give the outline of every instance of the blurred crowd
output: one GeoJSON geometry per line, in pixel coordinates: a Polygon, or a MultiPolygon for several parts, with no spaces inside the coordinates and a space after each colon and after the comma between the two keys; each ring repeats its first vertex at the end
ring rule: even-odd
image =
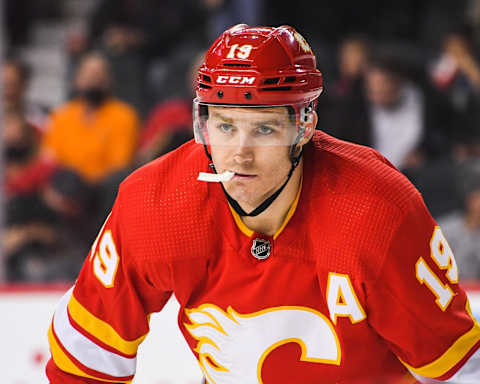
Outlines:
{"type": "Polygon", "coordinates": [[[68,56],[65,86],[69,98],[60,105],[46,105],[40,100],[29,100],[26,96],[31,72],[17,52],[29,39],[29,27],[36,18],[63,18],[56,1],[42,0],[32,9],[26,0],[6,1],[7,55],[2,68],[3,106],[3,142],[5,223],[2,244],[7,281],[53,281],[74,279],[99,228],[111,208],[119,184],[132,170],[177,147],[192,137],[192,102],[194,73],[206,48],[227,27],[241,22],[251,25],[293,25],[302,33],[317,55],[318,68],[324,73],[325,90],[318,105],[319,128],[339,138],[374,147],[383,154],[417,186],[455,253],[462,280],[480,280],[480,0],[442,0],[390,2],[367,0],[356,6],[347,1],[336,4],[307,0],[295,5],[284,0],[96,0],[83,29],[71,32],[64,46],[68,56]]]}

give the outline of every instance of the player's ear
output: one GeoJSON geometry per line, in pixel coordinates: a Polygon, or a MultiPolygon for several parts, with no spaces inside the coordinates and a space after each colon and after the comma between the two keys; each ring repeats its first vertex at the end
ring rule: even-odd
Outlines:
{"type": "Polygon", "coordinates": [[[304,131],[303,136],[299,141],[297,145],[302,146],[309,142],[313,136],[318,120],[318,116],[316,112],[317,111],[312,111],[310,112],[309,112],[307,121],[304,124],[304,131]]]}

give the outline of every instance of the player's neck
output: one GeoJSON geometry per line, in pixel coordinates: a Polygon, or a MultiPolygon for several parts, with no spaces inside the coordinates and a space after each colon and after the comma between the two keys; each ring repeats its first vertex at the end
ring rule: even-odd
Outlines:
{"type": "Polygon", "coordinates": [[[280,229],[284,222],[288,212],[296,197],[301,184],[301,180],[303,169],[303,158],[295,170],[291,178],[284,189],[273,203],[263,212],[257,216],[253,217],[242,217],[242,221],[247,227],[256,232],[271,236],[272,236],[280,229]]]}

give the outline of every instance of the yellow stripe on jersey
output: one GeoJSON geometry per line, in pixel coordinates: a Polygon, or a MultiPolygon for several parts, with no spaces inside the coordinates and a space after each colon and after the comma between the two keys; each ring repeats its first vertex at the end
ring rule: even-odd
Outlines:
{"type": "Polygon", "coordinates": [[[72,318],[80,327],[99,340],[109,346],[127,355],[135,355],[139,345],[145,338],[147,334],[140,337],[135,340],[126,340],[117,333],[112,326],[92,314],[75,299],[74,295],[72,295],[68,305],[68,310],[72,318]]]}
{"type": "Polygon", "coordinates": [[[52,357],[57,367],[63,371],[74,375],[103,381],[105,382],[120,383],[120,382],[129,384],[131,381],[108,380],[109,379],[100,378],[92,376],[84,372],[75,365],[64,352],[58,344],[56,339],[53,333],[52,326],[50,326],[48,333],[49,346],[51,351],[52,357]]]}
{"type": "Polygon", "coordinates": [[[442,376],[449,371],[464,358],[467,354],[480,340],[480,325],[473,317],[470,310],[470,305],[467,298],[466,309],[467,311],[473,319],[474,323],[473,327],[466,333],[456,340],[448,350],[441,356],[433,362],[421,367],[415,368],[402,361],[403,364],[412,372],[423,377],[434,378],[442,376]]]}
{"type": "MultiPolygon", "coordinates": [[[[294,201],[288,211],[286,217],[281,226],[276,232],[273,236],[274,241],[277,238],[286,226],[295,212],[299,199],[302,188],[303,178],[300,183],[300,186],[294,201]]],[[[254,231],[247,227],[243,222],[240,217],[233,208],[229,205],[232,215],[237,226],[243,234],[244,233],[248,238],[253,235],[254,231]]]]}
{"type": "Polygon", "coordinates": [[[255,232],[254,231],[247,227],[243,222],[240,217],[230,205],[229,206],[229,207],[232,213],[232,215],[237,226],[240,230],[243,233],[248,237],[253,236],[251,235],[255,232]]]}

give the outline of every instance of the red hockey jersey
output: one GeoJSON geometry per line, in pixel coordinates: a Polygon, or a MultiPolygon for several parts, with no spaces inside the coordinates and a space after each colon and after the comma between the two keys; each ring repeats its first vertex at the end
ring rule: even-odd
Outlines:
{"type": "Polygon", "coordinates": [[[64,296],[55,312],[49,332],[52,357],[46,368],[51,383],[128,382],[134,377],[137,348],[149,331],[149,314],[159,311],[174,293],[181,306],[177,322],[210,384],[237,383],[349,383],[410,383],[423,378],[435,378],[460,383],[480,382],[479,351],[480,327],[472,318],[465,292],[458,286],[458,271],[452,252],[441,231],[429,214],[418,191],[378,153],[371,149],[340,141],[318,131],[305,151],[302,187],[280,230],[272,237],[251,231],[229,207],[220,185],[197,181],[198,173],[208,171],[208,162],[200,145],[191,142],[136,171],[122,184],[114,207],[91,249],[73,289],[64,296]]]}

